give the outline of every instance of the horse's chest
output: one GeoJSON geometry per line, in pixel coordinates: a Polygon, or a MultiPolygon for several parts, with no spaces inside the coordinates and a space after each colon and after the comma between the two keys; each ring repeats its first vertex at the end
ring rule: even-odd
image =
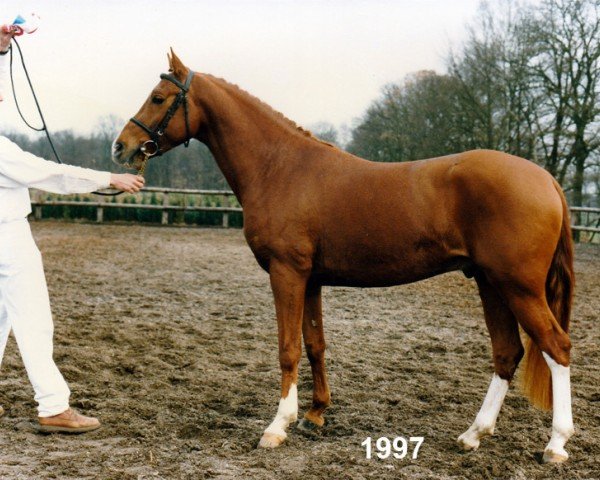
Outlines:
{"type": "Polygon", "coordinates": [[[273,259],[286,264],[298,271],[309,271],[312,267],[312,261],[314,253],[314,243],[307,236],[292,232],[278,231],[274,231],[270,228],[257,229],[253,228],[247,228],[245,232],[247,242],[260,266],[267,271],[273,259]]]}

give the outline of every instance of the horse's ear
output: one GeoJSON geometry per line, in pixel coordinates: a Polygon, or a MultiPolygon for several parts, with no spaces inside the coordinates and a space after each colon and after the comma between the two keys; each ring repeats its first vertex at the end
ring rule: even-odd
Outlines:
{"type": "Polygon", "coordinates": [[[175,77],[184,78],[187,72],[187,69],[171,48],[170,53],[167,54],[169,61],[169,71],[173,73],[175,77]]]}

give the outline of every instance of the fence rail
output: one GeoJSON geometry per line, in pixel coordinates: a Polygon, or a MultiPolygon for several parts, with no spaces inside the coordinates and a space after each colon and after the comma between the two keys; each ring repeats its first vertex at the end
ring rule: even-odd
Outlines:
{"type": "Polygon", "coordinates": [[[572,230],[580,232],[586,232],[590,233],[590,241],[593,241],[595,234],[600,234],[600,208],[588,207],[570,207],[571,215],[576,224],[572,226],[572,230]]]}
{"type": "MultiPolygon", "coordinates": [[[[210,190],[180,189],[153,187],[142,188],[141,193],[157,193],[162,194],[162,204],[158,205],[139,203],[110,202],[101,197],[96,201],[68,200],[57,199],[45,200],[39,191],[32,194],[32,203],[35,219],[42,219],[42,206],[82,206],[96,208],[96,222],[104,222],[104,209],[118,208],[162,211],[161,222],[164,226],[169,224],[169,212],[179,211],[188,212],[214,212],[222,214],[222,226],[226,228],[229,226],[229,213],[242,213],[242,208],[237,206],[229,206],[230,200],[235,195],[229,190],[210,190]],[[185,196],[205,197],[222,197],[226,206],[209,206],[187,205],[185,196]],[[169,204],[170,195],[184,195],[184,200],[182,205],[169,204]]],[[[600,208],[586,207],[570,207],[572,218],[578,223],[572,226],[572,230],[589,233],[593,236],[600,233],[600,208]]]]}
{"type": "MultiPolygon", "coordinates": [[[[231,190],[208,190],[180,189],[153,187],[147,187],[142,189],[140,193],[157,193],[162,194],[162,204],[158,205],[143,203],[128,203],[120,201],[110,201],[111,197],[94,197],[86,196],[86,198],[94,198],[96,201],[60,199],[44,199],[45,192],[32,191],[32,204],[35,220],[42,219],[43,214],[42,207],[66,206],[91,207],[96,209],[96,222],[104,222],[104,210],[114,208],[162,211],[161,224],[169,225],[169,212],[213,212],[222,214],[222,227],[229,228],[229,217],[231,213],[242,213],[242,208],[238,206],[230,206],[230,198],[235,196],[231,190]],[[224,206],[202,205],[188,205],[186,197],[191,196],[200,199],[204,197],[219,197],[223,199],[224,206]],[[183,196],[183,204],[171,204],[170,200],[174,194],[183,196]]],[[[127,198],[134,196],[137,200],[139,194],[131,194],[127,198]]]]}

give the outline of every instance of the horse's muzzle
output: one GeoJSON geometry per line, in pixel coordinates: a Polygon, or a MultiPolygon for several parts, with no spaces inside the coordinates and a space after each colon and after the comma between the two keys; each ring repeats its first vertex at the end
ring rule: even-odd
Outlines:
{"type": "Polygon", "coordinates": [[[128,149],[122,142],[115,141],[112,146],[111,152],[111,156],[113,163],[126,168],[135,168],[136,161],[136,157],[140,154],[140,149],[128,149]]]}
{"type": "Polygon", "coordinates": [[[113,162],[119,165],[122,165],[127,162],[123,159],[123,153],[125,149],[123,144],[119,142],[116,141],[112,144],[111,155],[113,162]]]}

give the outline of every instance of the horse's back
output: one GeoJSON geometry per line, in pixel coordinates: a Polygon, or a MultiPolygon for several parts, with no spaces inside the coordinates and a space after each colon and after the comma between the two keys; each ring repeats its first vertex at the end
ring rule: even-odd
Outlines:
{"type": "Polygon", "coordinates": [[[331,178],[331,183],[321,190],[319,227],[318,266],[325,271],[344,272],[358,283],[405,283],[473,263],[496,268],[498,261],[512,263],[537,255],[546,259],[555,246],[562,219],[562,204],[553,179],[547,172],[528,160],[493,150],[475,150],[438,158],[394,164],[376,164],[362,161],[350,162],[344,170],[331,178]],[[363,279],[362,271],[371,271],[370,278],[363,279]]]}

